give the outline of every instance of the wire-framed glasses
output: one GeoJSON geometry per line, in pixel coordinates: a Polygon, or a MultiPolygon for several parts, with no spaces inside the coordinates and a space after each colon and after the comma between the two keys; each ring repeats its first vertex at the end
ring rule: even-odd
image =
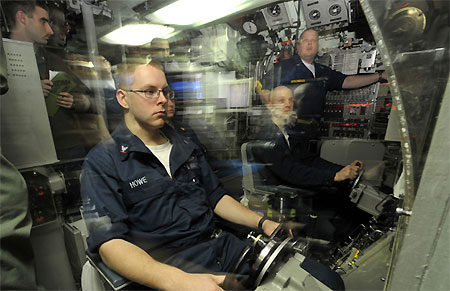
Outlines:
{"type": "Polygon", "coordinates": [[[162,92],[164,96],[168,99],[174,99],[175,95],[175,91],[168,89],[149,89],[145,90],[124,90],[128,92],[139,93],[143,93],[143,95],[140,95],[148,99],[156,99],[160,97],[160,93],[162,92]]]}

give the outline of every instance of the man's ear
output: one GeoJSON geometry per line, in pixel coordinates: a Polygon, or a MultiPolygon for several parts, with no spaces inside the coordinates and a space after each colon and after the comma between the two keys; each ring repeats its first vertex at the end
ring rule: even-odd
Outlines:
{"type": "Polygon", "coordinates": [[[118,89],[116,93],[116,98],[118,102],[123,108],[128,109],[129,109],[127,97],[126,93],[127,92],[122,89],[118,89]]]}
{"type": "Polygon", "coordinates": [[[18,10],[16,14],[16,22],[21,23],[23,25],[25,25],[27,23],[28,19],[28,15],[22,10],[18,10]]]}

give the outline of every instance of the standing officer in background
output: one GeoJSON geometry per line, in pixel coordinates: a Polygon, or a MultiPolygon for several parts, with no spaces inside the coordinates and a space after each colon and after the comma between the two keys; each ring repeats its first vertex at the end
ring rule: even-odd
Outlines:
{"type": "Polygon", "coordinates": [[[314,86],[313,94],[306,96],[302,101],[303,105],[298,115],[305,119],[317,117],[321,117],[323,113],[326,95],[327,91],[343,89],[351,89],[363,87],[386,79],[386,72],[380,72],[372,74],[367,74],[347,76],[326,66],[313,62],[319,50],[319,33],[315,30],[310,28],[303,31],[300,36],[297,48],[297,54],[291,58],[280,62],[274,66],[273,74],[269,73],[263,81],[263,89],[269,89],[274,88],[280,85],[292,85],[304,83],[310,83],[314,86]]]}
{"type": "MultiPolygon", "coordinates": [[[[65,49],[67,32],[66,23],[63,7],[54,5],[47,6],[43,1],[7,1],[5,7],[11,28],[10,39],[33,43],[44,97],[46,98],[49,119],[58,159],[71,159],[84,157],[90,147],[86,142],[84,136],[91,128],[95,128],[96,124],[92,122],[89,126],[82,126],[85,119],[91,121],[90,115],[97,115],[94,99],[89,97],[91,92],[73,73],[66,63],[67,57],[65,49]],[[73,83],[72,88],[54,94],[50,93],[59,87],[49,79],[50,70],[56,72],[62,72],[65,76],[61,83],[73,83]],[[49,105],[54,106],[51,111],[49,105]]],[[[102,132],[97,135],[107,135],[102,132]]]]}
{"type": "Polygon", "coordinates": [[[224,276],[211,275],[231,272],[246,244],[225,231],[219,236],[214,236],[214,214],[232,222],[260,229],[269,236],[280,224],[265,219],[246,208],[226,194],[206,161],[203,151],[194,143],[178,134],[170,127],[163,127],[167,116],[167,101],[175,96],[169,88],[161,65],[154,61],[136,68],[128,78],[129,82],[116,91],[118,102],[124,109],[124,121],[112,134],[110,138],[97,145],[87,156],[81,178],[81,190],[86,209],[96,212],[99,217],[106,216],[110,219],[103,225],[90,230],[88,241],[90,252],[99,253],[105,265],[139,285],[165,290],[222,290],[219,286],[224,280],[224,276]]]}
{"type": "Polygon", "coordinates": [[[167,39],[159,38],[154,38],[151,42],[149,50],[151,60],[155,60],[164,65],[164,70],[167,72],[174,72],[181,71],[177,62],[171,54],[169,42],[167,39]]]}
{"type": "MultiPolygon", "coordinates": [[[[21,1],[7,1],[4,6],[11,30],[10,39],[15,40],[29,42],[33,43],[38,67],[43,58],[42,51],[39,47],[39,45],[44,45],[48,43],[49,38],[53,35],[53,31],[50,25],[49,10],[47,5],[42,1],[25,0],[21,1]]],[[[58,102],[61,107],[71,108],[73,101],[73,97],[69,94],[61,93],[58,99],[58,102]]],[[[48,95],[53,84],[49,79],[41,80],[44,97],[48,95]]]]}

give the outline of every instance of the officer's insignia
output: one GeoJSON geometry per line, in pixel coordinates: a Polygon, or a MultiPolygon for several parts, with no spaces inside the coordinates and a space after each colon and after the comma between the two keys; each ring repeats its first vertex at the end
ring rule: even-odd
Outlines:
{"type": "Polygon", "coordinates": [[[120,152],[122,153],[126,153],[126,152],[128,148],[127,146],[122,145],[121,148],[120,152]]]}

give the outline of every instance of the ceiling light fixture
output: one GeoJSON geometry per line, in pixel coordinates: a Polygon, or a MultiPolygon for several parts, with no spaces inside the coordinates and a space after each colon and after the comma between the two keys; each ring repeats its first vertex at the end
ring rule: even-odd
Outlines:
{"type": "Polygon", "coordinates": [[[117,44],[137,46],[142,45],[149,43],[152,39],[157,37],[162,38],[169,36],[169,34],[173,32],[174,28],[162,25],[154,24],[128,24],[117,29],[111,32],[100,38],[101,41],[111,44],[117,44]]]}
{"type": "Polygon", "coordinates": [[[177,25],[192,25],[196,26],[204,24],[237,12],[247,8],[249,6],[251,1],[241,0],[180,0],[162,8],[147,16],[152,22],[177,25]]]}

